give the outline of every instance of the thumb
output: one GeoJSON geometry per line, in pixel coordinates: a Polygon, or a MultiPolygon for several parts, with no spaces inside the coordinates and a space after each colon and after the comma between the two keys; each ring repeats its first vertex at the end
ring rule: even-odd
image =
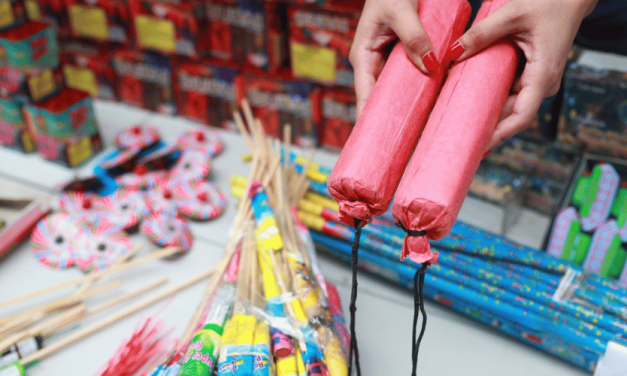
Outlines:
{"type": "Polygon", "coordinates": [[[417,10],[411,6],[411,2],[403,2],[395,8],[390,21],[390,26],[401,42],[409,59],[425,74],[438,71],[440,68],[440,62],[435,54],[433,46],[418,17],[417,10]]]}
{"type": "Polygon", "coordinates": [[[511,3],[507,3],[483,19],[473,24],[471,28],[464,33],[457,41],[453,43],[447,52],[447,56],[453,61],[460,61],[472,56],[486,48],[502,38],[521,30],[519,17],[520,13],[511,3]]]}

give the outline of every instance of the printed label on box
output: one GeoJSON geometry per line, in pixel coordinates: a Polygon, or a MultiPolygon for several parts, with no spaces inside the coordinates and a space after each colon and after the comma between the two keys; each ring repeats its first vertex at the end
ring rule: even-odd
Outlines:
{"type": "Polygon", "coordinates": [[[52,69],[47,69],[39,74],[31,76],[28,80],[28,85],[32,100],[36,102],[41,99],[53,92],[56,88],[53,74],[52,69]]]}
{"type": "Polygon", "coordinates": [[[5,0],[1,2],[0,3],[0,28],[10,25],[15,21],[15,17],[14,17],[12,8],[10,0],[5,0]]]}
{"type": "Polygon", "coordinates": [[[298,43],[291,43],[291,55],[294,75],[298,77],[307,77],[322,81],[331,82],[335,82],[336,78],[336,53],[333,49],[322,47],[316,47],[298,43]]]}
{"type": "Polygon", "coordinates": [[[174,23],[170,20],[164,20],[142,15],[140,15],[135,18],[135,23],[139,42],[142,47],[147,48],[155,49],[166,52],[174,52],[176,49],[175,32],[174,23]]]}
{"type": "Polygon", "coordinates": [[[95,97],[98,91],[97,82],[94,72],[91,69],[69,66],[63,66],[64,77],[67,84],[70,87],[88,92],[91,95],[95,97]]]}
{"type": "Polygon", "coordinates": [[[102,8],[74,5],[69,8],[70,21],[73,31],[80,36],[89,37],[99,39],[108,39],[108,30],[106,14],[102,8]]]}
{"type": "Polygon", "coordinates": [[[68,161],[70,166],[74,166],[80,163],[91,156],[93,153],[92,143],[90,137],[85,137],[77,143],[68,146],[67,151],[68,161]]]}
{"type": "Polygon", "coordinates": [[[40,9],[38,3],[34,0],[26,0],[25,3],[26,10],[28,18],[29,19],[34,21],[38,21],[42,18],[40,9]]]}

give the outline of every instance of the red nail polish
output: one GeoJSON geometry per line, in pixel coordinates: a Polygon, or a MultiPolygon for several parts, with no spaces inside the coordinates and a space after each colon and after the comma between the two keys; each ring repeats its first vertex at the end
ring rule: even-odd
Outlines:
{"type": "Polygon", "coordinates": [[[483,155],[482,159],[486,158],[490,153],[491,153],[492,149],[490,149],[486,151],[483,155]]]}
{"type": "Polygon", "coordinates": [[[433,51],[430,51],[422,57],[422,60],[424,65],[427,70],[431,72],[438,71],[440,66],[440,64],[437,59],[433,51]]]}
{"type": "Polygon", "coordinates": [[[454,61],[458,58],[464,53],[465,49],[462,44],[458,41],[456,41],[449,49],[447,53],[447,55],[450,59],[454,61]]]}

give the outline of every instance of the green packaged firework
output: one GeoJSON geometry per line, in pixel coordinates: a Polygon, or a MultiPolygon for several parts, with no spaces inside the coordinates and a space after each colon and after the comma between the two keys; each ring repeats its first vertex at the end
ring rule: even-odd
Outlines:
{"type": "Polygon", "coordinates": [[[223,333],[224,327],[234,299],[235,293],[235,286],[230,283],[225,284],[217,291],[210,310],[206,319],[206,325],[194,335],[184,359],[184,363],[179,371],[178,376],[210,376],[214,370],[216,365],[219,352],[221,337],[223,333]]]}

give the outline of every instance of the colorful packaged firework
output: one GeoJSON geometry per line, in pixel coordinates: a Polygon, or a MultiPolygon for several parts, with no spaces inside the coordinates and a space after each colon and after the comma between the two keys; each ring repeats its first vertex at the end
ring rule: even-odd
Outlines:
{"type": "Polygon", "coordinates": [[[304,147],[312,147],[317,145],[318,137],[318,126],[320,122],[320,91],[314,85],[297,81],[280,79],[267,76],[266,77],[249,74],[245,74],[243,80],[243,91],[253,110],[255,116],[261,120],[267,135],[281,139],[283,126],[290,123],[292,130],[292,143],[304,147]]]}
{"type": "Polygon", "coordinates": [[[4,31],[22,24],[28,19],[24,1],[22,0],[2,0],[0,3],[0,31],[4,31]]]}
{"type": "Polygon", "coordinates": [[[30,21],[19,26],[0,33],[0,43],[1,51],[0,61],[5,65],[22,68],[43,67],[56,67],[59,62],[59,52],[55,28],[50,22],[30,21]]]}
{"type": "Polygon", "coordinates": [[[34,140],[26,125],[25,119],[22,111],[23,103],[17,100],[0,98],[0,144],[2,145],[15,147],[26,152],[34,151],[34,140]]]}
{"type": "Polygon", "coordinates": [[[318,8],[302,6],[291,6],[288,11],[288,19],[290,36],[289,40],[292,72],[295,77],[313,80],[328,84],[352,87],[354,79],[352,68],[349,61],[349,54],[359,18],[359,12],[339,12],[324,10],[318,8]]]}
{"type": "Polygon", "coordinates": [[[103,42],[114,42],[127,44],[130,39],[129,34],[129,11],[125,0],[63,0],[68,14],[70,30],[73,38],[81,38],[103,42]]]}
{"type": "Polygon", "coordinates": [[[80,90],[86,91],[94,97],[106,100],[116,100],[116,95],[115,88],[116,76],[109,56],[109,52],[106,48],[77,43],[72,43],[61,46],[61,59],[64,78],[67,86],[80,90]]]}
{"type": "Polygon", "coordinates": [[[102,145],[95,119],[92,100],[88,93],[70,88],[66,88],[39,103],[26,106],[27,123],[34,136],[38,151],[44,158],[60,162],[71,167],[76,166],[90,158],[98,151],[102,149],[102,145]]]}
{"type": "Polygon", "coordinates": [[[200,63],[190,63],[183,63],[177,67],[175,80],[180,114],[188,118],[205,124],[232,130],[236,129],[235,125],[232,120],[232,115],[236,108],[236,97],[235,90],[238,71],[234,69],[204,62],[200,63]]]}
{"type": "Polygon", "coordinates": [[[135,31],[135,41],[138,48],[145,50],[157,51],[168,55],[173,54],[196,58],[204,49],[203,44],[206,36],[199,32],[206,31],[203,13],[203,5],[201,1],[164,2],[156,0],[129,0],[129,7],[135,31]]]}
{"type": "Polygon", "coordinates": [[[206,9],[210,33],[209,52],[212,57],[231,61],[239,65],[254,67],[273,71],[284,66],[287,60],[287,39],[285,33],[285,6],[279,3],[254,0],[209,0],[206,4],[206,9]]]}
{"type": "Polygon", "coordinates": [[[171,115],[176,113],[176,106],[174,98],[172,82],[172,69],[169,59],[152,53],[127,50],[120,50],[113,53],[113,65],[117,78],[117,95],[122,102],[152,111],[171,115]]]}
{"type": "Polygon", "coordinates": [[[62,0],[35,0],[34,2],[30,1],[26,3],[29,16],[32,20],[44,20],[54,24],[57,28],[58,37],[63,40],[70,36],[70,30],[66,8],[62,0]],[[40,19],[31,15],[36,12],[40,19]]]}
{"type": "Polygon", "coordinates": [[[353,93],[345,91],[332,89],[322,91],[322,106],[321,145],[329,149],[338,151],[345,145],[356,121],[356,99],[353,93]]]}

